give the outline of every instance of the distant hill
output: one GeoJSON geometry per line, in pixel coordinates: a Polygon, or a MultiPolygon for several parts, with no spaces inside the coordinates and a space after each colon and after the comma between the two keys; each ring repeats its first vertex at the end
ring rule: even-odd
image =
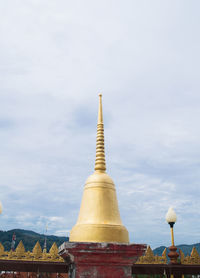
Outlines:
{"type": "MultiPolygon", "coordinates": [[[[13,233],[15,233],[16,237],[15,249],[17,246],[21,239],[22,240],[26,251],[31,251],[38,240],[40,244],[43,249],[45,239],[45,235],[44,234],[40,234],[32,231],[19,229],[12,229],[14,230],[4,231],[0,231],[0,241],[3,245],[6,251],[9,251],[11,248],[11,244],[13,233]]],[[[56,242],[57,246],[60,246],[63,242],[68,241],[69,241],[69,237],[61,237],[52,235],[48,235],[46,236],[47,240],[47,250],[49,250],[53,243],[56,242]]]]}
{"type": "MultiPolygon", "coordinates": [[[[188,245],[184,244],[175,246],[177,247],[177,250],[178,252],[180,248],[185,255],[186,257],[186,255],[190,255],[191,252],[193,247],[195,247],[200,255],[200,243],[195,243],[197,244],[188,245]]],[[[157,255],[161,256],[163,251],[164,251],[165,248],[167,248],[167,254],[169,253],[169,249],[168,248],[164,246],[161,246],[153,250],[154,254],[157,255]]]]}
{"type": "MultiPolygon", "coordinates": [[[[15,232],[16,237],[16,241],[15,248],[16,248],[20,240],[22,240],[26,251],[32,251],[32,250],[35,245],[37,241],[39,241],[42,248],[44,247],[45,234],[40,234],[33,231],[20,229],[12,229],[14,230],[4,231],[0,231],[0,241],[3,245],[6,251],[9,251],[11,247],[11,243],[13,234],[15,232]]],[[[69,237],[61,237],[52,235],[48,235],[46,236],[47,240],[47,250],[49,250],[53,243],[56,242],[57,246],[60,246],[63,242],[68,241],[69,241],[69,237]]],[[[177,248],[182,250],[185,255],[187,255],[191,253],[193,247],[195,246],[200,255],[200,243],[195,243],[197,244],[188,245],[184,244],[180,245],[177,246],[177,248]]],[[[159,247],[154,249],[153,251],[155,255],[157,255],[161,256],[163,251],[166,247],[165,246],[161,246],[159,247]]],[[[169,252],[168,247],[167,249],[167,253],[169,252]]]]}

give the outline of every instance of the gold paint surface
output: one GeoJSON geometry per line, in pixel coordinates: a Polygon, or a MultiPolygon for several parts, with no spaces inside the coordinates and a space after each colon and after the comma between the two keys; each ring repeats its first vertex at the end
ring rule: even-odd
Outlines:
{"type": "Polygon", "coordinates": [[[185,258],[185,256],[181,249],[179,249],[180,256],[181,262],[181,264],[192,265],[200,265],[200,256],[198,252],[194,246],[191,252],[190,257],[188,254],[185,258]]]}
{"type": "Polygon", "coordinates": [[[139,257],[138,262],[137,260],[136,264],[167,264],[167,260],[166,247],[162,254],[162,256],[154,255],[154,254],[150,246],[148,246],[144,256],[139,257]]]}
{"type": "Polygon", "coordinates": [[[106,169],[104,146],[104,131],[102,107],[102,95],[99,95],[99,107],[97,127],[96,156],[95,167],[95,171],[87,180],[85,184],[79,215],[76,225],[72,229],[70,235],[70,241],[75,242],[106,242],[129,243],[129,237],[127,229],[123,225],[120,216],[117,199],[115,186],[113,181],[105,171],[106,169]]]}
{"type": "Polygon", "coordinates": [[[174,235],[173,228],[169,228],[171,229],[171,238],[172,246],[174,246],[174,235]]]}
{"type": "Polygon", "coordinates": [[[9,250],[11,251],[4,251],[4,247],[0,242],[0,260],[12,260],[31,261],[45,261],[58,262],[62,262],[64,261],[63,258],[58,255],[58,248],[55,242],[53,244],[49,252],[47,253],[45,248],[42,252],[42,249],[39,242],[36,243],[34,247],[32,252],[28,251],[29,252],[26,252],[22,241],[20,241],[15,251],[9,250]]]}

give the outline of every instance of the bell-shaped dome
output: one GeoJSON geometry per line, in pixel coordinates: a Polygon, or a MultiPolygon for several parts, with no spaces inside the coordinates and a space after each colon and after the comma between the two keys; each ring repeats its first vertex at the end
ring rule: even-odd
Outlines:
{"type": "Polygon", "coordinates": [[[106,172],[104,145],[104,130],[102,108],[102,95],[99,95],[99,109],[97,129],[96,157],[95,166],[95,172],[87,179],[85,184],[79,216],[76,225],[72,229],[70,235],[70,241],[75,242],[107,242],[128,243],[129,241],[128,231],[123,225],[120,216],[117,199],[115,186],[113,181],[106,172]]]}

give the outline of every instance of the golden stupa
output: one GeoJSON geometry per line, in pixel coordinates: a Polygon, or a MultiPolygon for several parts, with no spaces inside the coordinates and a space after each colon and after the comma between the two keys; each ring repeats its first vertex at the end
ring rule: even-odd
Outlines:
{"type": "Polygon", "coordinates": [[[120,216],[117,199],[115,186],[113,181],[106,172],[105,156],[104,149],[104,130],[102,108],[102,96],[100,93],[99,98],[99,107],[97,129],[96,154],[95,171],[86,181],[78,219],[76,225],[72,229],[70,233],[70,242],[106,242],[129,243],[129,237],[127,229],[123,225],[120,216]]]}

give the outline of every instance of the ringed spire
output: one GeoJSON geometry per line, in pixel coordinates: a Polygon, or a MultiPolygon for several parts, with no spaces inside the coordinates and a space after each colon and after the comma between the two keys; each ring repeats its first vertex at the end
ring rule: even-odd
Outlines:
{"type": "Polygon", "coordinates": [[[102,101],[102,94],[99,94],[99,106],[98,115],[97,128],[96,147],[96,154],[95,167],[95,171],[100,171],[105,172],[106,170],[105,154],[104,139],[104,127],[103,120],[102,101]]]}
{"type": "Polygon", "coordinates": [[[70,242],[106,242],[129,243],[129,237],[127,229],[123,225],[120,217],[115,186],[113,180],[106,172],[106,167],[104,147],[104,126],[103,122],[102,99],[102,95],[99,93],[99,103],[97,127],[96,148],[95,170],[93,174],[88,177],[85,183],[81,205],[77,222],[70,232],[70,242]]]}

